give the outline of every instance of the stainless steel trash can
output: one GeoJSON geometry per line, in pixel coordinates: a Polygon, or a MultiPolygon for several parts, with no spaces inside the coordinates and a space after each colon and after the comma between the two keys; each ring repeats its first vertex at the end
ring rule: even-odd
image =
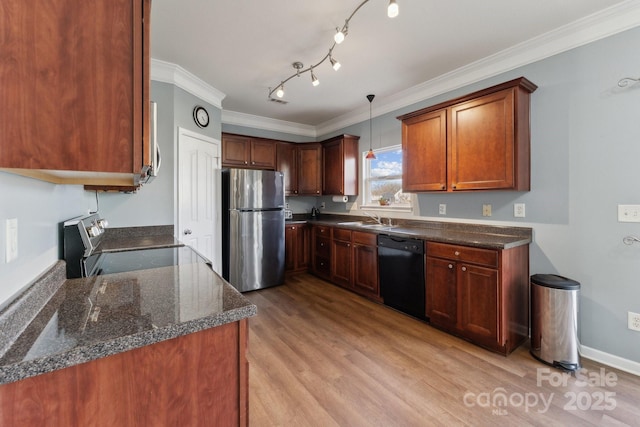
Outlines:
{"type": "Polygon", "coordinates": [[[543,362],[567,371],[574,371],[581,368],[579,349],[578,328],[578,299],[580,287],[580,283],[562,276],[547,274],[537,274],[532,276],[530,281],[531,305],[531,351],[532,356],[543,362]]]}

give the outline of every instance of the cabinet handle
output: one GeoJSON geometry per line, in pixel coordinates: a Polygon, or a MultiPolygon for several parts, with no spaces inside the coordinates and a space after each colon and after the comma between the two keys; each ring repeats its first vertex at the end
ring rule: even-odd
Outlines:
{"type": "Polygon", "coordinates": [[[461,269],[463,272],[467,271],[466,267],[462,267],[461,269]]]}
{"type": "Polygon", "coordinates": [[[442,185],[441,188],[443,190],[447,187],[444,185],[442,185]]]}
{"type": "Polygon", "coordinates": [[[455,256],[459,256],[460,254],[460,252],[459,251],[455,251],[454,254],[455,256]]]}
{"type": "Polygon", "coordinates": [[[453,265],[452,264],[448,264],[448,268],[451,269],[453,268],[453,265]]]}
{"type": "Polygon", "coordinates": [[[252,165],[255,165],[255,161],[252,161],[252,165]]]}
{"type": "Polygon", "coordinates": [[[249,163],[247,162],[246,160],[244,163],[245,165],[249,163]]]}
{"type": "Polygon", "coordinates": [[[456,189],[456,185],[454,183],[452,186],[452,189],[456,189]]]}
{"type": "Polygon", "coordinates": [[[348,244],[345,246],[349,247],[352,245],[348,244]]]}
{"type": "Polygon", "coordinates": [[[324,245],[324,243],[320,243],[320,246],[323,247],[324,245]]]}
{"type": "Polygon", "coordinates": [[[294,226],[292,226],[291,229],[294,230],[297,228],[294,226]]]}

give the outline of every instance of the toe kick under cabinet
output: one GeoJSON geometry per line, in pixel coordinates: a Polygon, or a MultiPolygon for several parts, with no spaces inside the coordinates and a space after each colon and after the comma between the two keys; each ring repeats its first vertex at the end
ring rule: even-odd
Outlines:
{"type": "Polygon", "coordinates": [[[426,261],[426,314],[432,325],[489,349],[507,355],[527,339],[528,333],[528,279],[529,275],[528,262],[528,244],[503,250],[480,248],[432,242],[428,242],[426,261]]]}

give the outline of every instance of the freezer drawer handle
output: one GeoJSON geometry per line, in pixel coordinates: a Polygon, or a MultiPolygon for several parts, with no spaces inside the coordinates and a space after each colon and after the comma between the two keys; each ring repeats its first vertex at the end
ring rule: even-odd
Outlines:
{"type": "Polygon", "coordinates": [[[189,235],[192,234],[192,230],[190,229],[185,229],[184,232],[185,235],[189,235]]]}

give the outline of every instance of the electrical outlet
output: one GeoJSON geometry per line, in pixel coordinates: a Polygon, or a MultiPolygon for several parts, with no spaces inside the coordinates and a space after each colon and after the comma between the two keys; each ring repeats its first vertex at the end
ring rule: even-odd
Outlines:
{"type": "Polygon", "coordinates": [[[618,222],[640,222],[640,205],[618,205],[618,222]]]}
{"type": "Polygon", "coordinates": [[[525,204],[523,203],[515,203],[514,206],[514,217],[519,217],[524,218],[525,216],[525,204]]]}
{"type": "Polygon", "coordinates": [[[439,214],[442,215],[446,215],[446,204],[439,204],[439,214]]]}
{"type": "Polygon", "coordinates": [[[5,262],[8,263],[14,261],[18,256],[18,221],[16,217],[12,219],[6,219],[6,233],[5,262]]]}
{"type": "Polygon", "coordinates": [[[490,204],[483,204],[483,206],[482,215],[485,217],[490,217],[492,214],[492,205],[490,204]]]}
{"type": "Polygon", "coordinates": [[[628,328],[635,331],[640,331],[640,314],[632,312],[628,312],[628,328]]]}

